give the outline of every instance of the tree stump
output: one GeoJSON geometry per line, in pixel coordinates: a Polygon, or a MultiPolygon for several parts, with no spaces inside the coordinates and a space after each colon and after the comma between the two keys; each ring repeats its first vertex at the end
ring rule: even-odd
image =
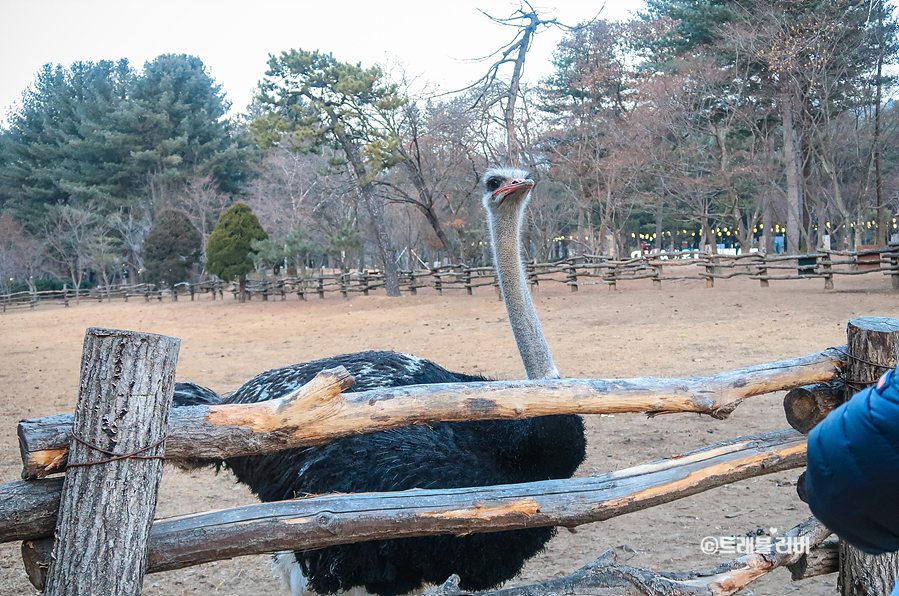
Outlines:
{"type": "Polygon", "coordinates": [[[140,595],[146,566],[147,541],[154,515],[163,465],[164,441],[174,388],[175,371],[180,340],[164,336],[124,331],[90,328],[86,334],[82,358],[79,396],[73,429],[74,436],[60,506],[45,594],[49,596],[83,596],[101,594],[108,596],[140,595]]]}
{"type": "MultiPolygon", "coordinates": [[[[899,320],[879,317],[860,317],[850,320],[847,331],[849,360],[846,367],[846,383],[852,393],[874,384],[884,372],[896,367],[899,360],[899,320]]],[[[889,553],[881,555],[869,555],[841,540],[840,546],[839,587],[842,596],[885,596],[890,594],[899,577],[899,553],[889,553]]]]}

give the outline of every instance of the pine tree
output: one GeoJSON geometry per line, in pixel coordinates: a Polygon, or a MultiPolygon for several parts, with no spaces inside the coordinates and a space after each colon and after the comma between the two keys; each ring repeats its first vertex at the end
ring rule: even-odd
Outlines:
{"type": "Polygon", "coordinates": [[[175,284],[186,281],[193,264],[199,262],[202,245],[202,236],[183,212],[175,210],[165,210],[158,215],[146,238],[144,246],[145,279],[151,282],[165,282],[172,290],[173,300],[177,300],[175,284]]]}
{"type": "Polygon", "coordinates": [[[355,177],[358,194],[371,219],[384,271],[387,296],[399,297],[400,293],[396,261],[385,219],[383,199],[376,193],[375,182],[379,169],[393,164],[396,155],[390,146],[399,140],[376,125],[379,112],[389,112],[402,106],[404,102],[395,85],[387,84],[380,69],[376,67],[365,69],[358,65],[338,62],[331,54],[293,49],[270,58],[268,71],[261,85],[259,104],[268,113],[253,121],[251,129],[260,143],[273,142],[282,131],[293,130],[302,139],[313,145],[333,144],[343,152],[348,169],[355,177]]]}
{"type": "Polygon", "coordinates": [[[251,244],[255,240],[263,240],[269,237],[247,204],[238,202],[224,213],[210,236],[206,249],[206,270],[225,281],[229,281],[238,278],[239,282],[240,301],[244,303],[246,296],[246,275],[254,269],[251,255],[254,251],[251,244]]]}

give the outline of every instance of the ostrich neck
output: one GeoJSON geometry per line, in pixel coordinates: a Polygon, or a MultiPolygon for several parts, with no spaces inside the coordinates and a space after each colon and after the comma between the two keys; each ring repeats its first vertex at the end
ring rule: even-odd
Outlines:
{"type": "Polygon", "coordinates": [[[523,215],[521,209],[507,214],[502,212],[490,215],[490,228],[493,235],[493,243],[495,262],[504,301],[514,335],[528,378],[533,379],[559,378],[559,373],[552,358],[528,289],[519,247],[521,226],[523,215]]]}

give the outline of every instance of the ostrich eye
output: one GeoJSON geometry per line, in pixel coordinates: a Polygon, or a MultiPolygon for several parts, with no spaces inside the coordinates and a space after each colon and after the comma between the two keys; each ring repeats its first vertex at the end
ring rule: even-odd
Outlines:
{"type": "Polygon", "coordinates": [[[500,188],[501,184],[501,180],[497,178],[490,178],[486,183],[487,190],[493,192],[500,188]]]}

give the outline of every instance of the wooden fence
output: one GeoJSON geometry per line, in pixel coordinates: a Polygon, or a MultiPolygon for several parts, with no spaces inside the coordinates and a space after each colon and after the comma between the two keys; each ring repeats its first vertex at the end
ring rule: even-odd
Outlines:
{"type": "MultiPolygon", "coordinates": [[[[48,594],[139,594],[144,572],[159,572],[241,555],[292,549],[310,549],[365,540],[586,524],[654,506],[740,480],[805,465],[806,441],[801,431],[787,430],[721,443],[672,458],[587,478],[477,488],[322,496],[184,516],[150,524],[161,470],[158,459],[224,458],[323,443],[341,436],[443,420],[517,419],[557,413],[700,412],[722,420],[749,397],[792,388],[784,402],[789,422],[805,433],[850,393],[875,382],[883,370],[896,367],[899,350],[899,320],[864,317],[849,322],[847,345],[804,357],[693,379],[552,380],[411,386],[342,394],[353,381],[342,367],[324,372],[296,392],[267,402],[177,408],[169,412],[178,344],[176,339],[124,331],[89,329],[85,341],[77,414],[22,421],[18,430],[26,480],[0,487],[0,541],[23,540],[23,562],[34,585],[48,594]],[[40,478],[67,469],[65,477],[40,478]],[[84,511],[103,511],[103,516],[85,515],[84,511]],[[122,481],[137,490],[121,490],[122,481]]],[[[503,591],[504,596],[563,594],[732,594],[776,567],[789,566],[795,580],[838,570],[829,531],[811,517],[760,548],[708,572],[657,572],[623,565],[620,552],[611,551],[569,576],[540,585],[503,591]],[[787,540],[805,545],[801,550],[776,547],[787,540]]],[[[853,594],[889,594],[899,565],[897,557],[871,560],[840,556],[842,578],[853,577],[853,594]],[[887,569],[888,574],[869,572],[872,565],[887,569]]],[[[452,578],[437,591],[443,596],[462,596],[452,578]]]]}
{"type": "MultiPolygon", "coordinates": [[[[528,263],[525,272],[534,290],[542,283],[565,284],[573,291],[584,285],[605,284],[615,290],[618,282],[633,280],[651,280],[654,288],[661,288],[662,282],[692,279],[706,280],[707,287],[713,287],[715,282],[741,276],[760,281],[761,287],[768,287],[770,281],[809,279],[824,279],[824,289],[833,289],[835,276],[879,274],[890,276],[892,288],[899,291],[899,246],[852,251],[824,251],[803,255],[765,255],[754,253],[734,256],[691,251],[649,254],[622,260],[599,255],[584,255],[550,263],[528,263]]],[[[209,280],[194,284],[180,283],[173,289],[152,284],[120,285],[82,290],[77,295],[72,289],[0,295],[0,312],[10,308],[35,307],[42,303],[67,305],[76,300],[102,301],[141,298],[147,301],[190,296],[191,301],[204,294],[214,299],[223,299],[226,292],[237,298],[238,284],[209,280]]],[[[366,295],[385,286],[383,272],[365,270],[330,274],[319,273],[304,277],[278,277],[248,280],[247,289],[249,299],[285,299],[295,294],[300,301],[315,297],[323,299],[329,294],[339,294],[346,298],[353,294],[366,295]]],[[[422,289],[433,290],[442,295],[444,291],[463,290],[470,296],[475,288],[492,286],[500,292],[493,267],[470,267],[466,265],[449,265],[432,269],[399,271],[401,291],[414,295],[422,289]]]]}

